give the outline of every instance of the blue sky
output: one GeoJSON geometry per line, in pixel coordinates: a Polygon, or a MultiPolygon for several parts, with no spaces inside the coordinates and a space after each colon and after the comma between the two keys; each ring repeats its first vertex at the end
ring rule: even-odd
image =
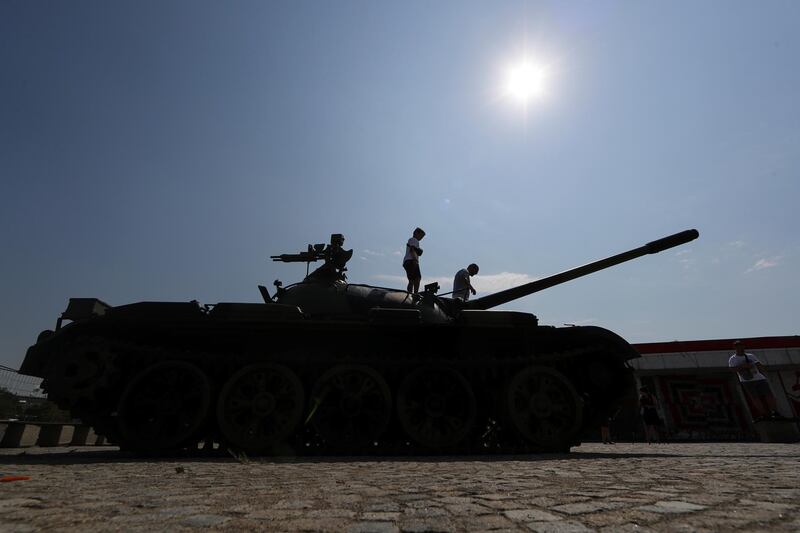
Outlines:
{"type": "Polygon", "coordinates": [[[0,4],[0,291],[0,363],[16,367],[40,330],[51,327],[71,296],[95,296],[115,305],[145,300],[259,301],[256,284],[298,280],[302,266],[269,263],[268,255],[296,251],[341,231],[354,251],[350,281],[402,287],[401,250],[415,225],[425,227],[423,282],[448,279],[473,260],[482,266],[474,285],[483,293],[523,280],[545,276],[693,226],[702,232],[699,240],[532,296],[506,307],[535,313],[546,324],[596,324],[616,331],[632,342],[797,334],[799,242],[795,206],[800,195],[800,72],[798,68],[800,4],[793,2],[273,2],[49,2],[8,0],[0,4]],[[525,54],[549,68],[545,95],[524,108],[501,94],[506,65],[525,54]]]}

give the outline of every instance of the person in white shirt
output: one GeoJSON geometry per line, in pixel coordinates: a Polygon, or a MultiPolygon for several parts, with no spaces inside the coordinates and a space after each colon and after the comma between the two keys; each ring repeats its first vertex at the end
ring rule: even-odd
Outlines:
{"type": "Polygon", "coordinates": [[[406,250],[403,261],[403,267],[406,272],[408,281],[407,290],[410,293],[418,293],[421,280],[421,274],[419,266],[419,258],[424,251],[420,248],[420,241],[424,238],[425,233],[421,228],[417,227],[414,231],[412,236],[408,241],[406,245],[406,250]]]}
{"type": "Polygon", "coordinates": [[[476,291],[471,284],[470,277],[478,274],[479,268],[477,264],[473,263],[466,268],[459,270],[454,277],[453,286],[453,298],[468,302],[470,294],[475,295],[476,291]]]}
{"type": "Polygon", "coordinates": [[[762,371],[763,369],[761,362],[752,354],[745,352],[743,343],[739,339],[733,343],[736,351],[729,359],[728,364],[729,368],[736,373],[743,388],[759,411],[752,414],[756,420],[768,416],[777,417],[776,401],[766,377],[762,371]]]}

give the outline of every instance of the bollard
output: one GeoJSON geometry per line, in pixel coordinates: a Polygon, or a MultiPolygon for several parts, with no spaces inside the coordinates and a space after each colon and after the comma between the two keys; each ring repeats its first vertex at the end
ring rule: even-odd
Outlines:
{"type": "Polygon", "coordinates": [[[69,444],[71,446],[82,446],[86,445],[88,435],[90,430],[89,426],[83,425],[75,425],[72,439],[69,444]]]}
{"type": "Polygon", "coordinates": [[[39,426],[22,422],[7,422],[7,424],[0,447],[6,448],[23,447],[27,447],[34,446],[37,442],[40,430],[39,426]]]}
{"type": "Polygon", "coordinates": [[[37,443],[38,446],[45,447],[66,446],[72,442],[75,426],[71,424],[49,423],[42,423],[37,443]]]}

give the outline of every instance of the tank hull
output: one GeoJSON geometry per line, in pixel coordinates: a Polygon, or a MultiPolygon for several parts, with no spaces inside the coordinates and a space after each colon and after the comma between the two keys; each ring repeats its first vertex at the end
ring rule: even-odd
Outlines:
{"type": "Polygon", "coordinates": [[[620,336],[598,327],[542,327],[532,314],[495,311],[465,311],[452,321],[424,322],[413,309],[377,309],[365,316],[309,317],[290,304],[218,304],[208,311],[194,304],[145,302],[110,309],[105,315],[72,322],[29,348],[21,372],[44,378],[43,386],[49,398],[126,449],[158,454],[197,449],[204,441],[247,454],[458,454],[562,452],[579,443],[582,434],[597,427],[636,391],[628,360],[639,356],[620,336]]]}

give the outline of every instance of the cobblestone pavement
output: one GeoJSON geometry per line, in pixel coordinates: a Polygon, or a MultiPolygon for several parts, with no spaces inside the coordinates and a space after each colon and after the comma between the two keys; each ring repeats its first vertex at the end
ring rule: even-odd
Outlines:
{"type": "Polygon", "coordinates": [[[0,484],[0,531],[69,530],[113,531],[207,529],[359,532],[497,530],[553,532],[610,531],[800,531],[800,444],[585,444],[568,455],[460,458],[410,458],[296,459],[237,461],[230,457],[151,460],[132,458],[110,448],[0,450],[0,473],[30,476],[30,480],[0,484]]]}

